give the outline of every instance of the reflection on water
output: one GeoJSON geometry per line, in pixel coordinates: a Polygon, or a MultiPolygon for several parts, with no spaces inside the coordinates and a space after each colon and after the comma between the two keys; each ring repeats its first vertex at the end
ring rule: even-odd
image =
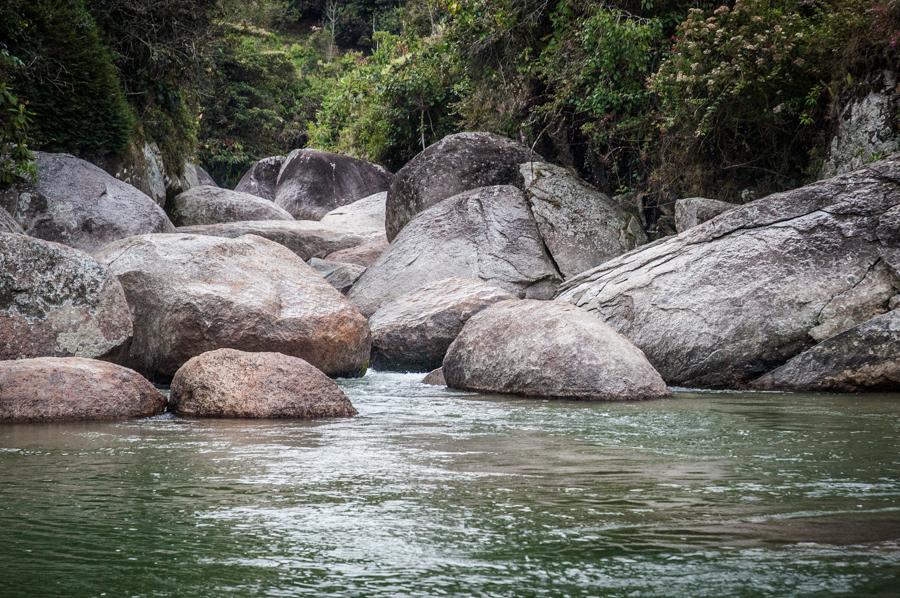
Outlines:
{"type": "Polygon", "coordinates": [[[296,595],[309,592],[349,595],[629,595],[690,596],[819,594],[894,595],[900,579],[900,402],[899,396],[852,397],[680,392],[671,400],[631,404],[562,403],[479,396],[419,384],[420,375],[374,374],[342,384],[361,413],[358,418],[315,423],[189,420],[164,417],[124,423],[0,426],[0,595],[132,596],[296,595]]]}

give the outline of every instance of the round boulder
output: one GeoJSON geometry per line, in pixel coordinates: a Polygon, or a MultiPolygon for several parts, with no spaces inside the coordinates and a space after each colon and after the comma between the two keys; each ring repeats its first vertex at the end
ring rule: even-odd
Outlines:
{"type": "Polygon", "coordinates": [[[232,349],[219,349],[192,358],[178,370],[172,381],[170,399],[172,412],[185,416],[231,418],[287,418],[310,419],[352,416],[358,414],[347,397],[331,379],[304,360],[279,353],[269,352],[245,352],[232,349]]]}
{"type": "Polygon", "coordinates": [[[249,194],[216,187],[203,185],[192,188],[177,195],[169,204],[170,215],[176,226],[206,225],[233,222],[251,221],[294,220],[291,215],[268,200],[249,194]]]}
{"type": "Polygon", "coordinates": [[[278,175],[285,160],[285,156],[272,156],[257,161],[243,176],[235,188],[236,192],[248,193],[266,199],[274,201],[276,191],[278,175]]]}

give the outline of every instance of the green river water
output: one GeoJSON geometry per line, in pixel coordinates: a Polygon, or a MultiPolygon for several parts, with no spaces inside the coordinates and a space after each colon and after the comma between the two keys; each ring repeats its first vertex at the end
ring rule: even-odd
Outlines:
{"type": "Polygon", "coordinates": [[[0,596],[293,596],[297,595],[660,596],[900,596],[900,395],[849,396],[678,392],[672,399],[645,403],[565,403],[473,395],[420,384],[421,375],[369,373],[364,379],[340,382],[360,412],[357,418],[322,422],[190,420],[167,416],[130,422],[0,426],[0,596]]]}

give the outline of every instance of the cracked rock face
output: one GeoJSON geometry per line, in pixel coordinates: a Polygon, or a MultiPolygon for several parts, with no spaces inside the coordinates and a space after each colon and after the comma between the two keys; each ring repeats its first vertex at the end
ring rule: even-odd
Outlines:
{"type": "Polygon", "coordinates": [[[343,296],[287,248],[252,234],[235,239],[184,234],[138,236],[108,245],[97,257],[120,279],[132,311],[135,331],[132,343],[118,360],[156,381],[168,381],[187,360],[210,350],[227,347],[248,351],[274,351],[302,358],[331,376],[358,376],[364,374],[370,353],[370,336],[366,320],[343,296]]]}
{"type": "Polygon", "coordinates": [[[17,234],[0,234],[0,360],[47,356],[101,357],[121,346],[132,336],[132,322],[123,290],[116,278],[86,253],[58,244],[17,234]]]}
{"type": "Polygon", "coordinates": [[[675,224],[678,234],[712,219],[721,214],[735,208],[735,204],[708,198],[693,197],[680,199],[675,203],[675,224]]]}
{"type": "Polygon", "coordinates": [[[349,297],[367,317],[387,303],[430,282],[453,277],[476,278],[503,289],[519,297],[543,299],[551,297],[560,281],[560,276],[546,252],[524,195],[519,189],[509,186],[497,186],[477,189],[449,198],[426,210],[409,223],[381,257],[367,270],[351,290],[349,297]]]}
{"type": "Polygon", "coordinates": [[[386,226],[388,239],[392,241],[399,233],[417,214],[442,201],[463,192],[481,187],[503,185],[518,185],[521,181],[518,165],[533,161],[542,161],[541,157],[527,147],[507,138],[492,134],[477,132],[466,132],[448,136],[427,148],[408,163],[396,174],[388,192],[386,226]]]}
{"type": "Polygon", "coordinates": [[[342,155],[308,149],[293,150],[286,158],[278,175],[275,202],[297,219],[318,220],[334,209],[387,190],[393,175],[378,165],[342,155]]]}
{"type": "Polygon", "coordinates": [[[821,340],[840,333],[887,310],[891,298],[897,293],[900,259],[900,156],[895,156],[859,171],[749,203],[672,238],[664,239],[610,261],[563,284],[559,297],[593,313],[633,341],[670,384],[701,387],[741,387],[821,340]]]}
{"type": "Polygon", "coordinates": [[[44,357],[11,361],[0,361],[0,422],[34,422],[88,420],[113,420],[157,415],[165,409],[166,399],[153,385],[134,371],[111,363],[75,357],[61,358],[44,357]]]}
{"type": "Polygon", "coordinates": [[[449,387],[472,391],[516,394],[534,397],[585,400],[636,400],[662,398],[669,394],[666,385],[639,349],[600,320],[569,304],[555,301],[524,301],[512,300],[492,305],[471,318],[448,350],[442,366],[443,375],[449,387]]]}
{"type": "Polygon", "coordinates": [[[336,417],[349,417],[357,414],[350,401],[334,382],[313,366],[304,360],[279,353],[267,352],[245,352],[232,349],[219,349],[192,358],[178,370],[172,381],[170,398],[172,411],[181,415],[197,417],[242,418],[281,418],[314,419],[336,417]]]}
{"type": "Polygon", "coordinates": [[[236,192],[248,193],[274,202],[276,192],[278,175],[285,160],[286,156],[272,156],[257,161],[243,176],[235,188],[236,192]]]}
{"type": "Polygon", "coordinates": [[[231,222],[282,220],[292,221],[294,217],[268,200],[252,195],[212,186],[202,185],[190,189],[177,195],[168,205],[172,221],[177,227],[216,224],[231,222]]]}
{"type": "Polygon", "coordinates": [[[66,154],[35,152],[38,175],[37,185],[10,189],[0,195],[0,201],[28,235],[57,242],[93,253],[107,243],[129,236],[159,232],[173,232],[174,228],[162,208],[149,197],[134,187],[115,178],[93,164],[66,154]]]}

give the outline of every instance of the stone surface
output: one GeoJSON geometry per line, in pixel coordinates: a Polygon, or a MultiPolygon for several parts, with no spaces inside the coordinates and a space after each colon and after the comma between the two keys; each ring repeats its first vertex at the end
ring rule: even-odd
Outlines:
{"type": "Polygon", "coordinates": [[[242,418],[287,418],[310,419],[353,416],[357,413],[347,397],[333,381],[309,363],[301,359],[275,352],[245,352],[232,349],[219,349],[192,358],[179,369],[172,381],[170,399],[172,411],[181,415],[199,417],[242,418]]]}
{"type": "Polygon", "coordinates": [[[250,351],[275,351],[302,358],[332,376],[362,376],[369,359],[370,337],[366,320],[341,294],[288,249],[260,237],[248,235],[235,239],[183,234],[138,236],[111,244],[98,257],[121,280],[135,322],[133,342],[118,360],[156,381],[167,381],[186,360],[210,350],[227,347],[250,351]]]}
{"type": "Polygon", "coordinates": [[[640,351],[624,337],[595,317],[569,304],[555,301],[512,300],[495,304],[469,319],[462,331],[450,347],[443,362],[443,375],[449,387],[472,391],[505,393],[535,397],[584,400],[636,400],[662,398],[669,394],[666,384],[640,351]]]}
{"type": "Polygon", "coordinates": [[[178,195],[169,202],[168,209],[173,223],[177,226],[191,226],[250,221],[269,220],[294,220],[291,215],[268,200],[252,195],[212,186],[202,185],[190,189],[178,195]]]}
{"type": "Polygon", "coordinates": [[[680,233],[712,219],[721,214],[734,209],[737,205],[718,200],[706,198],[695,197],[693,198],[685,198],[677,200],[675,204],[675,224],[677,232],[680,233]]]}
{"type": "Polygon", "coordinates": [[[371,316],[369,323],[372,334],[372,366],[378,370],[427,371],[440,367],[447,349],[471,317],[492,304],[515,298],[510,293],[476,279],[460,278],[450,278],[430,283],[386,304],[371,316]]]}
{"type": "Polygon", "coordinates": [[[746,204],[672,238],[661,240],[608,262],[563,284],[560,297],[594,313],[633,341],[671,385],[723,388],[743,386],[819,341],[842,332],[884,311],[900,285],[900,161],[900,154],[863,170],[746,204]]]}
{"type": "Polygon", "coordinates": [[[388,191],[386,211],[386,230],[388,239],[392,241],[406,225],[420,212],[448,198],[469,190],[490,186],[517,184],[521,182],[519,164],[543,159],[527,147],[507,138],[488,133],[466,132],[448,136],[425,149],[397,172],[388,191]]]}
{"type": "Polygon", "coordinates": [[[321,220],[322,224],[361,233],[370,233],[384,235],[385,229],[385,205],[387,193],[381,192],[359,200],[347,205],[335,209],[325,215],[321,220]]]}
{"type": "Polygon", "coordinates": [[[123,153],[115,155],[108,156],[97,161],[98,165],[114,177],[133,186],[150,197],[160,206],[164,206],[166,201],[166,177],[164,163],[160,150],[156,143],[145,142],[141,144],[131,143],[123,153]]]}
{"type": "Polygon", "coordinates": [[[202,186],[218,186],[209,174],[201,167],[187,160],[182,167],[181,175],[167,174],[165,181],[167,198],[170,200],[178,195],[195,187],[202,186]]]}
{"type": "Polygon", "coordinates": [[[86,253],[66,246],[21,235],[4,233],[0,237],[0,360],[47,356],[68,356],[101,357],[123,345],[132,336],[132,322],[123,290],[116,278],[86,253]]]}
{"type": "Polygon", "coordinates": [[[16,233],[23,234],[23,231],[21,227],[12,217],[6,209],[0,207],[0,233],[16,233]]]}
{"type": "Polygon", "coordinates": [[[339,250],[329,254],[325,259],[331,261],[354,264],[368,268],[377,261],[380,256],[388,249],[389,245],[386,240],[376,240],[367,242],[354,247],[339,250]]]}
{"type": "Polygon", "coordinates": [[[243,176],[236,187],[235,191],[246,193],[274,201],[276,192],[278,175],[285,160],[285,156],[272,156],[257,161],[243,176]]]}
{"type": "Polygon", "coordinates": [[[529,162],[520,166],[524,190],[543,241],[560,272],[566,277],[574,276],[647,242],[639,217],[623,209],[610,198],[562,167],[542,162],[529,162]]]}
{"type": "Polygon", "coordinates": [[[347,294],[354,284],[362,275],[366,269],[365,267],[350,263],[337,262],[315,258],[308,260],[308,264],[318,272],[335,288],[343,294],[347,294]]]}
{"type": "Polygon", "coordinates": [[[769,390],[858,392],[863,391],[897,391],[900,387],[900,310],[896,310],[877,316],[851,329],[829,338],[791,359],[787,363],[753,382],[751,387],[769,390]]]}
{"type": "Polygon", "coordinates": [[[446,386],[446,380],[444,379],[443,372],[442,368],[437,368],[429,373],[423,378],[422,383],[424,384],[438,386],[446,386]]]}
{"type": "Polygon", "coordinates": [[[110,420],[157,415],[165,409],[166,399],[153,385],[134,371],[111,363],[76,357],[58,358],[54,356],[10,361],[0,361],[0,422],[38,422],[82,420],[110,420]]]}
{"type": "Polygon", "coordinates": [[[130,185],[115,178],[95,165],[70,155],[35,152],[38,177],[37,186],[15,187],[0,193],[0,205],[7,209],[28,235],[57,242],[91,252],[114,240],[139,234],[174,231],[174,227],[161,207],[148,196],[130,185]]]}
{"type": "Polygon", "coordinates": [[[497,186],[473,190],[447,199],[421,213],[403,230],[386,251],[366,272],[351,290],[350,297],[365,315],[371,315],[385,304],[427,283],[451,277],[478,278],[520,296],[542,299],[551,297],[561,279],[544,248],[524,195],[519,189],[509,186],[497,186]]]}
{"type": "Polygon", "coordinates": [[[308,149],[293,150],[286,158],[278,176],[275,202],[298,219],[318,220],[334,209],[386,190],[391,181],[391,174],[378,165],[342,155],[308,149]]]}

